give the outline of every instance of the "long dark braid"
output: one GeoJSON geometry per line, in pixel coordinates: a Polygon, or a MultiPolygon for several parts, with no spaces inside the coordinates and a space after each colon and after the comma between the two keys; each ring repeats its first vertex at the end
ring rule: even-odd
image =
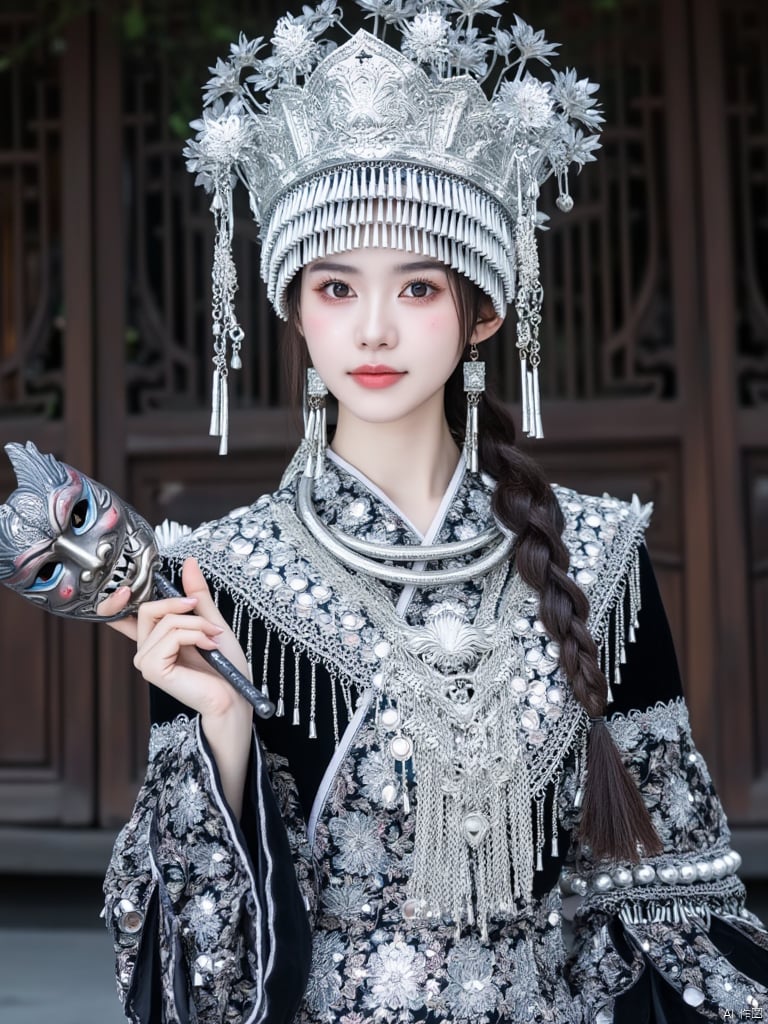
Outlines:
{"type": "MultiPolygon", "coordinates": [[[[560,663],[576,697],[590,718],[586,777],[579,830],[581,841],[590,847],[594,856],[633,861],[639,859],[638,843],[646,856],[661,852],[661,843],[634,781],[624,765],[604,720],[609,686],[599,664],[595,642],[587,627],[589,599],[568,573],[569,552],[562,538],[564,519],[560,505],[540,466],[516,447],[514,422],[504,406],[486,391],[479,406],[479,467],[497,481],[491,505],[497,519],[516,534],[515,565],[523,580],[540,595],[539,616],[549,634],[560,646],[560,663]]],[[[459,276],[452,283],[464,337],[469,338],[485,301],[476,288],[459,276]]],[[[450,430],[459,444],[463,438],[466,412],[459,366],[446,385],[446,414],[450,430]]]]}

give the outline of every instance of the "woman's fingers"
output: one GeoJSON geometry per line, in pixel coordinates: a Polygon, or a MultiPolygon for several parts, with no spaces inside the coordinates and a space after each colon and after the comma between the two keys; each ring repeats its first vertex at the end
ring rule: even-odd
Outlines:
{"type": "Polygon", "coordinates": [[[157,668],[162,675],[168,675],[177,665],[182,648],[195,647],[210,650],[218,648],[217,638],[204,629],[173,626],[164,631],[158,638],[153,634],[151,641],[138,649],[134,659],[134,666],[145,674],[150,674],[157,668]]]}
{"type": "Polygon", "coordinates": [[[139,607],[137,616],[138,622],[138,645],[142,645],[150,634],[164,618],[170,615],[182,616],[194,610],[197,603],[197,598],[181,596],[146,602],[139,607]]]}
{"type": "Polygon", "coordinates": [[[198,613],[211,621],[223,626],[228,625],[217,608],[205,579],[196,560],[192,558],[187,558],[182,568],[182,585],[185,593],[188,597],[197,599],[196,609],[198,613]]]}
{"type": "Polygon", "coordinates": [[[100,616],[109,617],[120,614],[125,608],[129,602],[131,595],[131,589],[127,585],[119,588],[108,597],[101,601],[97,607],[97,612],[100,616]]]}
{"type": "Polygon", "coordinates": [[[141,657],[151,653],[159,644],[165,644],[168,636],[175,634],[179,636],[186,633],[193,633],[208,640],[214,640],[223,632],[223,628],[197,615],[191,615],[168,613],[159,619],[149,633],[140,641],[137,654],[141,657]]]}
{"type": "MultiPolygon", "coordinates": [[[[119,588],[107,598],[100,602],[96,609],[99,616],[110,618],[123,612],[130,601],[131,595],[131,587],[125,586],[119,588]]],[[[133,640],[137,638],[137,625],[135,616],[127,616],[108,623],[112,628],[133,640]]]]}
{"type": "Polygon", "coordinates": [[[219,649],[218,637],[225,633],[222,628],[200,617],[170,614],[160,621],[144,644],[140,645],[134,659],[134,665],[147,680],[160,687],[186,705],[203,714],[220,714],[230,709],[242,699],[226,681],[200,658],[200,651],[219,649]]]}

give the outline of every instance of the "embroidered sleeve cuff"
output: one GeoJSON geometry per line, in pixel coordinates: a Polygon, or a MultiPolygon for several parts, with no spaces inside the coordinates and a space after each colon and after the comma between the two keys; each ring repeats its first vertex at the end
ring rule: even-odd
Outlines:
{"type": "Polygon", "coordinates": [[[148,773],[130,820],[118,837],[105,883],[107,925],[112,933],[116,949],[118,989],[129,1019],[140,1024],[159,1019],[158,999],[163,1001],[163,1019],[256,1024],[269,1012],[275,1021],[290,1020],[302,988],[301,940],[308,935],[307,915],[293,870],[288,843],[270,786],[260,746],[255,740],[251,768],[256,841],[250,851],[221,794],[216,768],[197,720],[180,716],[171,723],[152,727],[148,773]],[[275,975],[292,977],[290,1006],[274,1006],[275,975]],[[285,965],[286,949],[298,938],[298,966],[285,965]],[[279,878],[287,902],[276,909],[275,885],[279,878]]]}
{"type": "Polygon", "coordinates": [[[613,716],[608,724],[628,769],[634,776],[664,847],[663,854],[633,864],[595,863],[586,847],[578,851],[560,877],[562,893],[583,898],[575,917],[576,951],[570,978],[584,993],[600,1021],[626,1020],[621,1003],[626,996],[641,1019],[644,1005],[650,1020],[688,1020],[687,1012],[707,1020],[754,1019],[753,1011],[768,1014],[768,934],[744,907],[745,891],[736,874],[742,858],[730,848],[730,832],[705,763],[692,742],[685,703],[678,699],[646,709],[613,716]]]}

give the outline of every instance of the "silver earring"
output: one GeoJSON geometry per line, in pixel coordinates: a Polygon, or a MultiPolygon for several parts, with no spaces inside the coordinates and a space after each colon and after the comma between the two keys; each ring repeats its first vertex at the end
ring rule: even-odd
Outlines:
{"type": "Polygon", "coordinates": [[[464,448],[465,459],[470,472],[477,473],[479,468],[478,453],[479,436],[478,429],[478,408],[481,396],[485,389],[485,362],[479,361],[477,346],[473,343],[470,347],[470,357],[463,365],[464,386],[467,402],[466,428],[464,448]]]}
{"type": "Polygon", "coordinates": [[[319,479],[323,473],[327,434],[326,417],[326,404],[327,388],[316,370],[310,366],[307,370],[307,378],[305,394],[304,422],[305,426],[305,440],[307,444],[307,460],[304,472],[305,476],[319,479]]]}

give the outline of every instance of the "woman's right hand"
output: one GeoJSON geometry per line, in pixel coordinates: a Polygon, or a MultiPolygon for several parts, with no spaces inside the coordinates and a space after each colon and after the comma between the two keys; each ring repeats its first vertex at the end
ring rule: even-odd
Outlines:
{"type": "MultiPolygon", "coordinates": [[[[190,558],[183,564],[182,583],[185,596],[145,602],[140,605],[137,615],[115,620],[109,625],[137,642],[134,664],[145,679],[200,714],[202,727],[216,760],[224,793],[235,815],[239,817],[252,731],[252,707],[219,673],[205,662],[196,648],[220,650],[246,677],[250,676],[247,660],[236,638],[217,608],[195,559],[190,558]]],[[[99,605],[99,614],[107,616],[118,614],[127,606],[131,590],[122,587],[99,605]]]]}
{"type": "MultiPolygon", "coordinates": [[[[225,714],[241,704],[250,709],[248,704],[219,673],[205,662],[196,648],[207,650],[219,649],[245,676],[249,674],[246,660],[239,643],[216,607],[205,580],[195,560],[188,559],[182,571],[183,596],[145,602],[139,607],[138,615],[116,620],[110,623],[113,628],[137,642],[134,664],[144,678],[181,702],[204,716],[225,714]]],[[[130,590],[122,587],[99,605],[99,614],[106,616],[118,614],[130,600],[130,590]]]]}

